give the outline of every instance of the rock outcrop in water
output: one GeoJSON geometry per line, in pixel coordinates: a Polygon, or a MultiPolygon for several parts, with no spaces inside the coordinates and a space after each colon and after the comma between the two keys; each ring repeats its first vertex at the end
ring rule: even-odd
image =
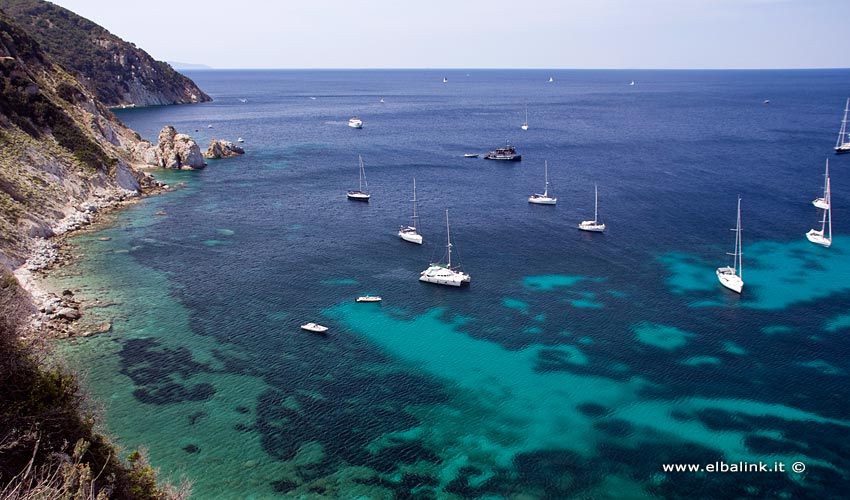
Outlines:
{"type": "Polygon", "coordinates": [[[206,152],[203,154],[204,158],[215,159],[227,158],[244,154],[245,152],[243,148],[229,141],[212,139],[206,152]]]}
{"type": "Polygon", "coordinates": [[[204,168],[206,165],[204,158],[196,141],[190,136],[186,134],[178,133],[173,126],[166,126],[160,132],[155,152],[156,156],[156,165],[163,168],[173,169],[192,170],[204,168]]]}

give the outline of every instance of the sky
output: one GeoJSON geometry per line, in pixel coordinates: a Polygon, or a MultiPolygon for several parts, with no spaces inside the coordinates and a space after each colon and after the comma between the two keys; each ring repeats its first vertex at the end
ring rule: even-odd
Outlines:
{"type": "Polygon", "coordinates": [[[368,0],[147,0],[142,4],[119,0],[57,0],[53,2],[97,23],[160,60],[202,64],[217,68],[602,68],[698,69],[829,68],[850,66],[848,31],[850,0],[368,0]]]}

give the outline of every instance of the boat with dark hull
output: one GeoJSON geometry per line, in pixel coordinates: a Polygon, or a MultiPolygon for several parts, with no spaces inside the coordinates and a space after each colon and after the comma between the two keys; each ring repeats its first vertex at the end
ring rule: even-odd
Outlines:
{"type": "Polygon", "coordinates": [[[516,153],[516,149],[512,146],[506,143],[504,147],[497,149],[486,154],[483,158],[487,160],[516,161],[521,161],[522,156],[516,153]]]}

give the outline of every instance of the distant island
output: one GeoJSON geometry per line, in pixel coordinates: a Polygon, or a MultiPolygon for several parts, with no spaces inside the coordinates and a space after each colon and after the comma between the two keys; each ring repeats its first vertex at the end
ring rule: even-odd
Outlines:
{"type": "Polygon", "coordinates": [[[205,64],[191,63],[180,62],[174,61],[166,61],[170,66],[176,70],[202,70],[215,69],[210,66],[205,64]]]}

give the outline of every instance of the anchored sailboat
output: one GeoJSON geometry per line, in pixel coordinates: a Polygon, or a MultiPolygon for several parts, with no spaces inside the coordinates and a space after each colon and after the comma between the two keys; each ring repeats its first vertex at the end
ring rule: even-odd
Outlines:
{"type": "Polygon", "coordinates": [[[413,207],[412,224],[407,226],[402,226],[398,233],[399,237],[406,241],[421,245],[423,242],[423,236],[417,232],[418,222],[419,217],[417,213],[416,184],[415,177],[413,180],[413,200],[412,198],[413,207]]]}
{"type": "Polygon", "coordinates": [[[447,235],[447,262],[445,265],[441,264],[431,264],[429,268],[421,272],[419,280],[432,283],[458,287],[465,284],[469,284],[471,280],[471,276],[458,270],[452,268],[451,261],[451,253],[452,245],[450,237],[450,229],[447,208],[446,213],[447,235]]]}
{"type": "Polygon", "coordinates": [[[846,102],[844,116],[842,120],[841,125],[836,144],[834,148],[836,154],[840,154],[850,152],[850,133],[847,129],[848,117],[848,113],[850,113],[850,98],[848,98],[846,102]]]}
{"type": "Polygon", "coordinates": [[[720,282],[723,286],[740,294],[742,290],[744,283],[742,279],[742,239],[741,216],[741,198],[739,195],[738,200],[737,219],[736,228],[732,230],[736,232],[736,236],[734,253],[730,253],[733,257],[733,266],[720,267],[716,270],[716,274],[720,282]]]}
{"type": "Polygon", "coordinates": [[[528,130],[529,127],[528,122],[528,108],[526,104],[525,115],[525,120],[521,127],[522,130],[528,130]]]}
{"type": "Polygon", "coordinates": [[[595,205],[594,218],[593,220],[583,221],[578,225],[578,229],[586,231],[595,232],[603,232],[606,227],[604,223],[599,222],[598,211],[598,188],[599,187],[595,186],[595,205]]]}
{"type": "Polygon", "coordinates": [[[549,196],[548,190],[549,186],[548,173],[548,162],[544,160],[545,184],[544,194],[535,193],[528,198],[529,203],[540,204],[553,205],[557,203],[557,198],[549,196]]]}
{"type": "Polygon", "coordinates": [[[829,173],[829,164],[827,158],[826,163],[826,168],[824,176],[824,192],[823,196],[812,201],[812,204],[816,207],[820,209],[827,210],[829,209],[829,203],[826,197],[827,189],[828,191],[829,173]]]}
{"type": "Polygon", "coordinates": [[[832,235],[831,206],[831,191],[829,178],[827,177],[824,195],[825,203],[827,208],[823,210],[822,226],[820,230],[812,229],[806,234],[808,240],[813,243],[821,245],[827,248],[831,246],[832,235]]]}
{"type": "Polygon", "coordinates": [[[358,190],[349,190],[347,193],[347,198],[351,200],[358,201],[363,201],[368,202],[370,198],[369,194],[363,191],[365,183],[367,190],[368,188],[368,184],[365,179],[365,171],[362,156],[358,156],[359,160],[359,186],[358,190]]]}

